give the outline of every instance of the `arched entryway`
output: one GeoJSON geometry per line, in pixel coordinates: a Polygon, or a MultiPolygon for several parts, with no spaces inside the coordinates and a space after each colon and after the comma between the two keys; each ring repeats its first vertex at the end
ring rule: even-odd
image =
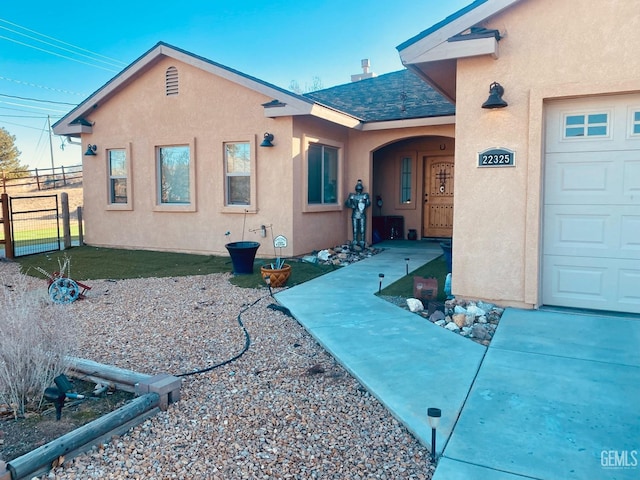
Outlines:
{"type": "Polygon", "coordinates": [[[372,243],[393,239],[451,238],[453,230],[454,178],[454,139],[440,136],[422,136],[400,140],[386,145],[373,152],[372,213],[372,243]]]}

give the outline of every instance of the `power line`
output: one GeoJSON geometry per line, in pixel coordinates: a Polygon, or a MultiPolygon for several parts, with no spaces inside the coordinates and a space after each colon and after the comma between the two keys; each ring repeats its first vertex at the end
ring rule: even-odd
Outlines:
{"type": "MultiPolygon", "coordinates": [[[[125,62],[91,51],[63,41],[20,25],[0,18],[0,22],[8,24],[12,26],[17,27],[26,31],[51,40],[61,44],[66,45],[80,51],[88,53],[96,57],[100,57],[112,62],[112,66],[121,68],[127,65],[125,62]]],[[[71,51],[67,49],[53,45],[54,47],[69,51],[71,51]]],[[[51,44],[38,39],[34,39],[43,43],[51,44]]],[[[95,61],[100,61],[104,63],[108,63],[96,58],[95,61]]],[[[87,56],[77,52],[76,54],[87,57],[87,56]]],[[[28,36],[18,32],[14,32],[21,35],[28,36]]],[[[7,29],[6,27],[0,27],[7,29]]]]}
{"type": "Polygon", "coordinates": [[[62,58],[97,68],[111,72],[116,72],[119,70],[116,70],[93,64],[77,59],[70,57],[54,52],[49,51],[20,41],[3,36],[0,36],[0,39],[6,40],[44,52],[62,58]]]}
{"type": "Polygon", "coordinates": [[[62,105],[77,106],[77,104],[73,103],[62,102],[45,100],[28,97],[24,97],[5,94],[0,94],[1,97],[15,98],[15,99],[31,101],[46,103],[57,104],[62,105]]]}
{"type": "Polygon", "coordinates": [[[0,76],[0,80],[4,80],[22,85],[43,89],[59,93],[67,94],[76,96],[85,97],[88,95],[81,93],[75,92],[37,84],[31,82],[14,79],[6,77],[0,76]]]}
{"type": "Polygon", "coordinates": [[[50,108],[37,107],[37,106],[23,104],[11,102],[4,101],[0,100],[0,104],[4,104],[9,105],[23,107],[38,110],[47,111],[65,114],[68,113],[67,111],[57,110],[50,108]]]}

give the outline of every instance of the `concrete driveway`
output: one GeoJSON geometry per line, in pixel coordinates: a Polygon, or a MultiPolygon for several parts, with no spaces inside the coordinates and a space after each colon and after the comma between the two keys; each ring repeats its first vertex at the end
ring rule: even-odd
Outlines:
{"type": "Polygon", "coordinates": [[[507,309],[482,364],[436,471],[434,480],[460,480],[465,479],[510,480],[529,478],[550,480],[561,479],[640,479],[640,318],[559,312],[507,309]]]}

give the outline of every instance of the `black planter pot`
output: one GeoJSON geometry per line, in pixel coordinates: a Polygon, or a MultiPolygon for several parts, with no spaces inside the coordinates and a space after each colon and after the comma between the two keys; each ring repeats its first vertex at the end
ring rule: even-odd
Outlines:
{"type": "Polygon", "coordinates": [[[256,253],[260,246],[260,242],[246,241],[241,241],[239,242],[232,242],[225,245],[225,246],[229,253],[232,261],[233,269],[234,274],[253,274],[253,266],[256,253]]]}

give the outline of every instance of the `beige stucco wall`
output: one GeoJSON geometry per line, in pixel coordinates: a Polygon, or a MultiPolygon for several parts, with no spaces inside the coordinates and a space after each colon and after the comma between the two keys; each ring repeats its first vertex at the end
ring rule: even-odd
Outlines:
{"type": "MultiPolygon", "coordinates": [[[[256,240],[262,243],[259,255],[273,256],[270,234],[264,239],[250,230],[259,229],[260,225],[272,225],[274,234],[282,234],[293,240],[293,225],[289,213],[292,203],[291,139],[292,123],[290,118],[271,119],[264,117],[262,104],[271,99],[244,87],[175,60],[163,57],[132,83],[94,110],[89,120],[95,122],[92,135],[82,135],[83,146],[89,143],[98,145],[97,157],[84,157],[86,243],[94,245],[204,253],[226,253],[224,246],[227,241],[256,240]],[[195,203],[189,211],[159,211],[157,206],[155,146],[192,144],[191,158],[195,165],[195,203]],[[256,163],[252,181],[256,181],[256,203],[245,215],[245,207],[224,207],[223,142],[251,140],[256,163]],[[109,209],[107,202],[107,148],[130,148],[131,173],[129,188],[132,204],[130,210],[109,209]],[[179,96],[165,96],[165,70],[172,65],[179,69],[179,96]],[[274,148],[259,148],[264,132],[274,133],[274,148]]],[[[289,251],[282,251],[286,256],[294,249],[290,243],[289,251]]]]}
{"type": "Polygon", "coordinates": [[[531,307],[539,304],[542,175],[543,171],[544,102],[556,98],[640,91],[640,58],[635,51],[640,41],[640,19],[637,2],[622,0],[607,2],[588,0],[580,2],[559,2],[555,0],[524,0],[482,26],[499,30],[505,37],[499,42],[499,58],[479,57],[458,60],[456,116],[456,171],[454,237],[453,291],[457,296],[488,299],[519,306],[531,307]],[[478,152],[497,145],[516,151],[516,166],[512,168],[476,168],[478,152]],[[505,89],[504,99],[510,104],[506,109],[486,110],[479,106],[487,99],[489,84],[497,80],[505,89]]]}

